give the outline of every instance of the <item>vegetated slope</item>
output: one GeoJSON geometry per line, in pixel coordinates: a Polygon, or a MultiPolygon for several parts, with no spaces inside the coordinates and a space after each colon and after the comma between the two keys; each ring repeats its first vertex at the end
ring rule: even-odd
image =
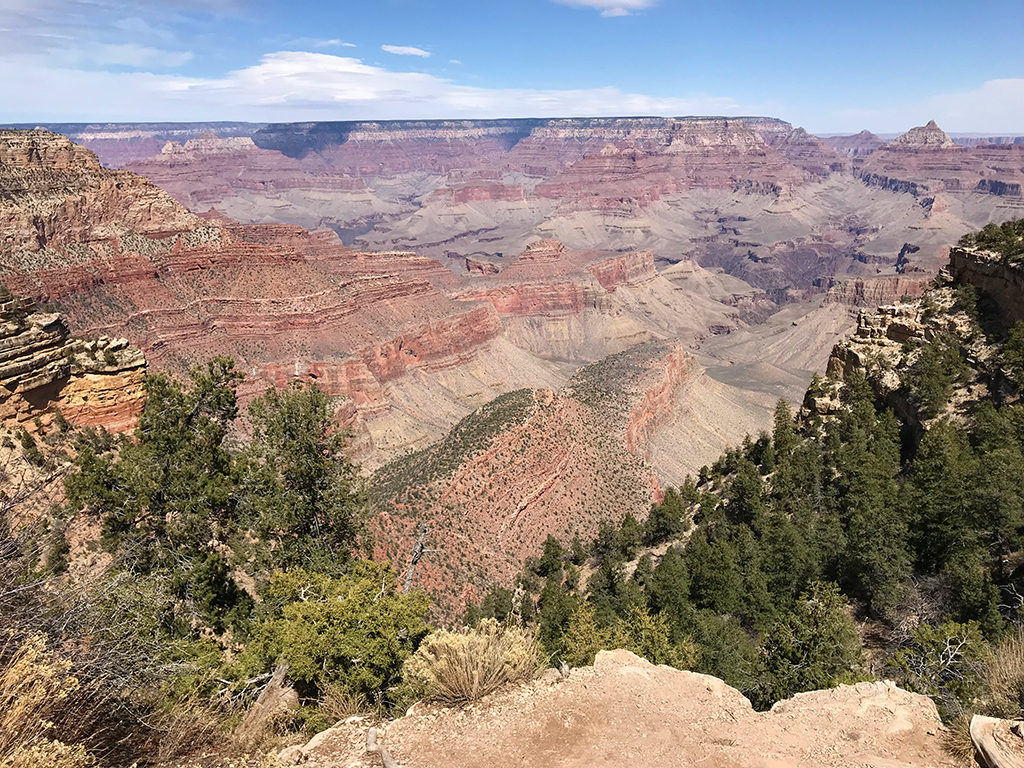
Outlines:
{"type": "Polygon", "coordinates": [[[792,694],[863,676],[893,677],[936,700],[944,716],[988,709],[996,693],[988,691],[981,662],[1010,626],[1020,623],[1021,553],[1024,548],[1024,328],[1021,324],[1020,223],[1013,222],[964,241],[968,247],[954,248],[950,268],[921,298],[861,314],[856,335],[833,350],[826,378],[813,381],[798,420],[781,404],[773,431],[730,451],[677,491],[670,490],[645,521],[627,516],[618,526],[605,524],[589,546],[549,539],[514,583],[493,591],[482,603],[482,614],[537,623],[548,652],[575,664],[587,661],[596,649],[626,642],[650,658],[712,674],[741,689],[760,709],[792,694]],[[933,654],[950,643],[962,652],[941,674],[933,654]]]}
{"type": "Polygon", "coordinates": [[[561,537],[595,532],[599,521],[644,512],[659,495],[657,477],[643,456],[649,437],[666,413],[676,389],[691,376],[689,357],[677,346],[667,342],[653,342],[636,346],[580,369],[561,390],[524,390],[504,395],[458,423],[445,438],[427,449],[396,460],[378,470],[373,479],[374,508],[380,513],[379,541],[384,553],[401,563],[408,561],[418,524],[429,527],[428,547],[433,550],[420,564],[416,582],[427,589],[449,615],[462,610],[467,599],[477,599],[479,589],[512,577],[519,562],[551,533],[561,537]]]}
{"type": "MultiPolygon", "coordinates": [[[[739,692],[711,677],[654,665],[623,650],[598,653],[594,666],[575,669],[563,680],[553,672],[523,687],[501,692],[461,711],[419,704],[407,715],[381,729],[383,743],[397,762],[410,768],[433,766],[559,766],[623,768],[639,765],[681,766],[710,765],[737,768],[773,766],[845,768],[852,765],[897,766],[904,768],[951,768],[957,764],[942,748],[942,726],[931,700],[884,683],[866,683],[799,695],[764,713],[755,712],[739,692]]],[[[365,728],[359,723],[339,724],[300,750],[304,760],[335,768],[364,766],[365,728]]]]}

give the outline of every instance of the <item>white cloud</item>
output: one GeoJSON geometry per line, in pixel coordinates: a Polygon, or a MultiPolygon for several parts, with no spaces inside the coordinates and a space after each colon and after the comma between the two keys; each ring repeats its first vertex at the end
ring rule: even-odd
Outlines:
{"type": "Polygon", "coordinates": [[[451,59],[450,58],[449,63],[453,65],[460,65],[464,62],[458,59],[451,59]]]}
{"type": "MultiPolygon", "coordinates": [[[[214,78],[196,78],[165,74],[89,72],[80,69],[42,66],[38,62],[11,70],[25,73],[21,77],[0,79],[0,122],[194,120],[228,119],[262,121],[349,119],[398,119],[721,114],[777,113],[777,106],[742,104],[724,96],[662,97],[622,91],[614,87],[555,90],[520,88],[491,89],[465,85],[424,73],[396,71],[365,64],[360,59],[320,53],[285,51],[265,55],[258,64],[214,78]]],[[[0,66],[17,66],[11,59],[0,58],[0,66]]]]}
{"type": "Polygon", "coordinates": [[[129,43],[125,44],[97,46],[94,51],[89,57],[98,64],[105,66],[123,66],[137,68],[153,67],[158,68],[170,68],[182,66],[192,60],[193,54],[187,51],[168,51],[129,43]]]}
{"type": "Polygon", "coordinates": [[[820,125],[822,132],[854,132],[866,127],[876,132],[902,132],[914,126],[925,124],[929,119],[933,119],[947,132],[980,132],[1024,135],[1024,78],[1007,78],[986,81],[975,89],[934,95],[915,100],[909,99],[897,105],[885,108],[851,108],[839,110],[830,115],[815,117],[807,123],[820,125]]]}
{"type": "Polygon", "coordinates": [[[155,69],[179,67],[190,61],[194,54],[181,48],[181,39],[194,37],[181,32],[183,23],[186,31],[195,28],[196,19],[190,16],[192,26],[186,25],[184,12],[201,6],[204,12],[215,12],[235,0],[214,0],[208,4],[196,0],[13,0],[0,0],[0,61],[9,56],[23,55],[43,60],[51,66],[110,66],[155,69]]]}
{"type": "Polygon", "coordinates": [[[326,40],[314,40],[311,44],[317,48],[325,48],[338,47],[353,48],[357,47],[355,44],[337,39],[330,39],[326,40]]]}
{"type": "Polygon", "coordinates": [[[645,10],[654,7],[659,0],[555,0],[561,4],[576,7],[590,8],[599,10],[604,17],[616,17],[625,16],[637,11],[645,10]]]}
{"type": "Polygon", "coordinates": [[[406,56],[414,56],[426,58],[431,56],[430,52],[420,48],[411,46],[402,46],[385,44],[381,46],[381,50],[390,54],[406,56]]]}

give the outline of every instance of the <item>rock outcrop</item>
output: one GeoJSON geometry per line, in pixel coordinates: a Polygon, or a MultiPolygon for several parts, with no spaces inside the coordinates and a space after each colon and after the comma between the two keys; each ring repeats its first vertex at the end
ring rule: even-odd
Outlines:
{"type": "Polygon", "coordinates": [[[1020,308],[1024,294],[1024,282],[1017,270],[992,254],[963,248],[953,248],[948,269],[940,273],[937,284],[930,287],[917,298],[860,312],[855,334],[834,347],[828,361],[825,380],[808,390],[804,405],[806,415],[828,415],[840,409],[840,392],[853,373],[864,376],[880,399],[920,436],[936,418],[966,419],[970,404],[987,392],[990,380],[980,374],[980,366],[969,367],[966,379],[959,379],[937,413],[914,394],[911,374],[926,344],[938,340],[945,344],[952,344],[970,359],[981,361],[990,356],[990,349],[977,329],[976,308],[963,306],[955,287],[961,285],[973,286],[977,294],[990,297],[997,305],[1003,325],[1009,327],[1024,315],[1020,308]]]}
{"type": "MultiPolygon", "coordinates": [[[[378,729],[378,735],[396,762],[406,768],[491,766],[497,768],[546,766],[628,768],[639,765],[678,766],[720,766],[724,768],[843,768],[866,765],[890,768],[952,768],[957,764],[941,747],[944,728],[930,699],[898,688],[890,682],[864,683],[802,694],[776,704],[769,712],[755,712],[746,697],[716,678],[652,664],[624,650],[599,652],[593,666],[572,670],[564,680],[553,669],[532,683],[505,689],[462,710],[416,704],[407,715],[378,729]]],[[[325,768],[350,768],[365,765],[366,725],[361,722],[340,723],[302,747],[287,752],[288,764],[314,763],[325,768]]]]}
{"type": "Polygon", "coordinates": [[[146,364],[144,356],[124,339],[101,338],[86,340],[72,338],[60,314],[33,311],[20,300],[11,299],[0,304],[0,421],[8,425],[19,423],[29,425],[38,417],[50,420],[58,410],[70,423],[80,426],[101,426],[116,433],[132,429],[145,399],[143,380],[146,364]]]}
{"type": "Polygon", "coordinates": [[[837,152],[851,158],[864,157],[870,154],[885,144],[883,140],[868,130],[863,130],[856,134],[847,136],[830,136],[822,138],[823,142],[837,152]]]}
{"type": "Polygon", "coordinates": [[[892,303],[905,298],[915,298],[923,293],[931,281],[932,278],[897,275],[874,278],[862,278],[841,281],[829,287],[825,297],[825,303],[838,303],[850,306],[871,308],[892,303]]]}
{"type": "Polygon", "coordinates": [[[976,763],[983,768],[1024,768],[1024,723],[997,718],[975,715],[970,722],[970,734],[975,750],[976,763]]]}
{"type": "Polygon", "coordinates": [[[932,120],[925,126],[916,127],[874,151],[856,166],[856,172],[865,183],[899,192],[907,192],[920,197],[946,192],[988,194],[1012,199],[1020,197],[1020,187],[1024,179],[1024,144],[962,146],[956,144],[932,120]]]}
{"type": "Polygon", "coordinates": [[[914,127],[892,141],[890,145],[895,148],[924,149],[947,149],[956,146],[950,137],[936,124],[934,120],[930,120],[925,126],[914,127]]]}
{"type": "Polygon", "coordinates": [[[956,247],[951,249],[949,270],[955,280],[971,284],[996,302],[1005,325],[1011,327],[1018,322],[1024,321],[1024,268],[1018,264],[1009,264],[996,254],[973,249],[956,247]]]}

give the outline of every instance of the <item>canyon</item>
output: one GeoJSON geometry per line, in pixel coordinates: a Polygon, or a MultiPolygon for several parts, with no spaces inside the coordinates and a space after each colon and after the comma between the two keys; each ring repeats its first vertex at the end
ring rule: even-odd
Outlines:
{"type": "MultiPolygon", "coordinates": [[[[354,454],[372,480],[378,553],[401,563],[424,524],[435,552],[423,562],[417,577],[449,612],[512,574],[549,534],[591,536],[601,519],[644,514],[652,502],[747,434],[766,427],[777,398],[798,402],[812,373],[823,371],[833,344],[853,328],[857,309],[920,294],[948,254],[947,245],[968,229],[1021,214],[1022,144],[957,144],[932,123],[887,143],[870,134],[824,140],[774,118],[605,118],[590,119],[357,123],[52,126],[72,139],[44,130],[0,130],[0,279],[10,291],[61,313],[39,312],[7,328],[5,339],[52,335],[51,352],[34,358],[41,380],[66,382],[47,402],[81,422],[128,430],[139,407],[143,367],[177,374],[217,354],[229,354],[246,377],[239,389],[243,404],[267,387],[311,380],[335,399],[337,421],[351,431],[354,454]],[[94,339],[92,357],[118,360],[106,367],[64,350],[69,335],[94,339]]],[[[36,411],[11,399],[7,409],[25,423],[36,411]]]]}

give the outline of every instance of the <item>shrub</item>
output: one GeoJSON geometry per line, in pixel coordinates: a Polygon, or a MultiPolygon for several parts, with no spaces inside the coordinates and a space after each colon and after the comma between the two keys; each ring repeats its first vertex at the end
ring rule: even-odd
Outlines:
{"type": "Polygon", "coordinates": [[[1017,323],[1011,331],[1003,347],[1003,361],[1011,378],[1018,387],[1024,386],[1024,323],[1017,323]]]}
{"type": "Polygon", "coordinates": [[[937,416],[947,404],[953,392],[954,384],[965,377],[969,369],[962,356],[957,341],[950,336],[937,336],[934,340],[925,345],[917,359],[905,374],[905,382],[915,398],[924,416],[929,419],[937,416]]]}
{"type": "Polygon", "coordinates": [[[994,252],[1010,263],[1015,263],[1024,257],[1024,219],[1015,219],[1000,224],[990,223],[977,232],[964,235],[959,242],[961,246],[977,248],[994,252]]]}
{"type": "Polygon", "coordinates": [[[937,627],[922,623],[915,631],[910,645],[896,654],[893,660],[902,684],[910,690],[927,695],[933,699],[944,717],[949,717],[969,710],[976,697],[981,693],[988,651],[977,622],[962,624],[949,621],[937,627]]]}
{"type": "Polygon", "coordinates": [[[751,699],[756,708],[767,708],[775,702],[802,691],[821,689],[860,679],[863,656],[854,625],[848,613],[845,598],[834,583],[813,582],[797,602],[792,613],[786,615],[769,628],[762,642],[759,680],[752,691],[751,699]]]}
{"type": "Polygon", "coordinates": [[[405,661],[429,629],[424,622],[429,601],[421,592],[402,594],[397,591],[394,573],[385,565],[357,560],[348,576],[335,578],[298,569],[274,574],[265,593],[262,609],[266,612],[252,629],[252,639],[240,659],[240,673],[247,678],[269,670],[283,662],[289,666],[291,679],[302,697],[318,700],[332,685],[339,685],[351,693],[371,697],[397,683],[405,661]]]}
{"type": "Polygon", "coordinates": [[[441,630],[427,637],[416,652],[405,662],[404,673],[409,681],[423,684],[428,699],[455,706],[474,701],[495,691],[506,684],[531,680],[541,666],[539,643],[534,632],[517,627],[505,626],[493,619],[483,619],[477,628],[459,631],[441,630]]]}
{"type": "Polygon", "coordinates": [[[563,639],[564,651],[564,661],[574,668],[593,664],[597,652],[609,648],[611,644],[611,638],[609,632],[598,627],[594,608],[589,602],[584,602],[573,612],[563,639]]]}
{"type": "Polygon", "coordinates": [[[652,663],[668,665],[681,669],[691,669],[696,660],[697,652],[693,643],[687,638],[677,644],[672,642],[669,626],[661,615],[651,615],[645,606],[633,606],[628,612],[626,618],[618,622],[614,628],[612,641],[614,646],[623,648],[645,658],[652,663]]]}

